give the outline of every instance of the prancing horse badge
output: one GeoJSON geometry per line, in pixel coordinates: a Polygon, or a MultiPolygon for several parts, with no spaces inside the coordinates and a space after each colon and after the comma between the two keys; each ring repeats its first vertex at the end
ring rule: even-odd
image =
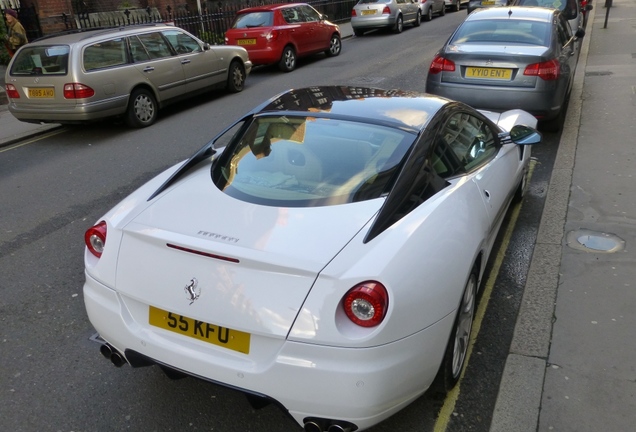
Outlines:
{"type": "Polygon", "coordinates": [[[199,298],[201,293],[201,289],[198,286],[198,282],[196,278],[192,278],[190,282],[184,287],[184,291],[185,291],[190,301],[189,305],[191,305],[199,298]]]}

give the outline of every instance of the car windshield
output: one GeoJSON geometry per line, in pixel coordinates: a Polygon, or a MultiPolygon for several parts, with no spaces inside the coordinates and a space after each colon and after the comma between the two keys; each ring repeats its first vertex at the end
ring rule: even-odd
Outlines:
{"type": "Polygon", "coordinates": [[[457,31],[450,42],[452,44],[475,43],[500,44],[528,44],[544,46],[548,46],[550,34],[550,27],[547,22],[543,22],[524,20],[507,20],[476,20],[464,22],[457,31]]]}
{"type": "Polygon", "coordinates": [[[254,12],[242,14],[238,15],[235,21],[232,26],[232,28],[244,28],[267,27],[271,27],[273,24],[273,12],[264,11],[260,12],[254,12]]]}
{"type": "Polygon", "coordinates": [[[387,193],[395,177],[398,167],[414,140],[416,136],[398,129],[365,123],[310,117],[262,116],[254,119],[238,143],[231,145],[214,167],[213,178],[217,187],[229,195],[242,200],[259,204],[286,207],[309,207],[334,205],[374,199],[387,193]]]}
{"type": "Polygon", "coordinates": [[[66,75],[68,67],[68,63],[69,45],[54,45],[52,46],[28,46],[19,51],[13,62],[10,72],[11,75],[66,75]]]}

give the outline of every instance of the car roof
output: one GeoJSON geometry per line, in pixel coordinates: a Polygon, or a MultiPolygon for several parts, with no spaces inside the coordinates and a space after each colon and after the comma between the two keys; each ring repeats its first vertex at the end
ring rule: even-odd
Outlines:
{"type": "Polygon", "coordinates": [[[508,7],[503,7],[485,8],[477,9],[467,17],[465,21],[470,21],[488,19],[528,19],[542,21],[551,21],[553,16],[553,15],[560,13],[557,9],[536,7],[510,6],[508,7]]]}
{"type": "Polygon", "coordinates": [[[237,14],[243,14],[252,12],[265,11],[270,11],[297,6],[303,5],[307,5],[307,3],[280,3],[276,4],[272,4],[256,6],[245,8],[238,11],[237,14]]]}
{"type": "Polygon", "coordinates": [[[271,99],[255,109],[253,113],[258,114],[283,112],[320,117],[343,118],[365,122],[371,122],[404,129],[412,132],[416,132],[424,129],[434,115],[450,101],[433,95],[411,91],[397,90],[389,90],[367,87],[331,86],[322,86],[289,90],[271,99]]]}
{"type": "Polygon", "coordinates": [[[136,34],[143,31],[170,29],[177,29],[177,27],[171,26],[164,24],[159,23],[153,24],[134,25],[117,27],[104,28],[85,30],[74,30],[53,34],[39,38],[31,42],[44,45],[59,44],[73,44],[84,41],[89,42],[93,40],[100,40],[104,37],[109,37],[114,35],[123,36],[127,36],[131,34],[136,34]]]}

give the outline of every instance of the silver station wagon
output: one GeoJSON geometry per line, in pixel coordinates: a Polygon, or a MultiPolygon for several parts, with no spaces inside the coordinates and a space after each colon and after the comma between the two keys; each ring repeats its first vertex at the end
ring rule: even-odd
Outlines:
{"type": "Polygon", "coordinates": [[[77,123],[112,117],[123,117],[127,124],[133,127],[147,127],[156,121],[159,108],[170,102],[217,87],[224,87],[231,92],[240,92],[252,67],[246,49],[236,46],[211,46],[178,27],[161,24],[73,32],[42,38],[26,45],[18,51],[9,64],[6,73],[6,93],[9,99],[9,111],[20,121],[39,123],[77,123]]]}

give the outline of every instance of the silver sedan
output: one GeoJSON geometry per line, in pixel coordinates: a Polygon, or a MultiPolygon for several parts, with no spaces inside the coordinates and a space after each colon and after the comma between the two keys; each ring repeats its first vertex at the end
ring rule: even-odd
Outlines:
{"type": "Polygon", "coordinates": [[[577,59],[575,46],[576,40],[584,35],[584,30],[578,30],[574,35],[560,10],[543,8],[509,7],[480,9],[470,14],[438,52],[430,65],[426,85],[426,92],[460,101],[482,109],[501,111],[518,108],[530,112],[540,120],[545,130],[558,130],[571,90],[577,59]]]}
{"type": "Polygon", "coordinates": [[[416,26],[420,26],[422,15],[418,0],[359,0],[357,4],[353,7],[351,15],[351,25],[356,36],[362,36],[365,31],[377,29],[389,29],[396,33],[402,33],[405,24],[416,26]]]}

